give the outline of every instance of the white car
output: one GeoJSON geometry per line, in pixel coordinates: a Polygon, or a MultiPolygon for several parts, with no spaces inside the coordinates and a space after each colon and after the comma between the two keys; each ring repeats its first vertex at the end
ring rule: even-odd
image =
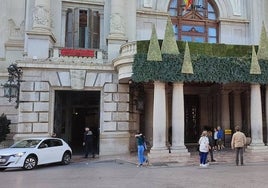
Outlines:
{"type": "Polygon", "coordinates": [[[23,168],[29,170],[34,169],[38,165],[61,162],[61,163],[66,165],[69,164],[72,156],[72,151],[68,144],[63,140],[59,138],[52,138],[46,137],[48,138],[32,138],[24,139],[14,144],[8,148],[0,149],[0,172],[8,168],[18,168],[16,167],[23,168]]]}

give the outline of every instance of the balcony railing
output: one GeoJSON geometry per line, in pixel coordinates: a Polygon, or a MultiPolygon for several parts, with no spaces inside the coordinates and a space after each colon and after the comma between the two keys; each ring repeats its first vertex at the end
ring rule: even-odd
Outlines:
{"type": "Polygon", "coordinates": [[[56,61],[60,63],[60,62],[65,63],[98,63],[102,64],[107,62],[107,55],[103,50],[99,49],[82,49],[64,48],[54,48],[53,51],[53,55],[51,59],[52,61],[56,61]]]}

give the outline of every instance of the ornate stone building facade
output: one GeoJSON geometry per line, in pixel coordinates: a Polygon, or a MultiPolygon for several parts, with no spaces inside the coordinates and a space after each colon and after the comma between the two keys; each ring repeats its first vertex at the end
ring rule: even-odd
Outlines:
{"type": "Polygon", "coordinates": [[[189,156],[187,146],[197,141],[201,130],[207,127],[221,126],[225,129],[233,129],[234,125],[240,125],[248,136],[252,138],[251,150],[266,150],[267,137],[266,112],[266,87],[259,84],[244,84],[240,83],[220,84],[192,84],[179,82],[171,84],[157,81],[143,85],[133,84],[131,79],[134,56],[137,52],[137,41],[150,40],[153,23],[156,27],[156,31],[159,39],[164,39],[166,24],[169,16],[172,18],[176,39],[197,42],[204,42],[247,45],[259,45],[262,24],[268,25],[268,14],[266,10],[268,4],[267,0],[207,0],[195,1],[190,10],[183,10],[184,1],[178,0],[74,0],[3,0],[0,9],[0,81],[3,85],[8,78],[7,67],[15,62],[23,71],[20,88],[19,99],[19,106],[16,110],[14,99],[10,104],[3,94],[3,87],[0,88],[0,113],[5,113],[12,123],[9,140],[17,140],[24,137],[41,136],[49,136],[55,131],[59,137],[64,138],[74,148],[80,148],[84,126],[91,126],[97,136],[96,148],[100,155],[122,154],[135,151],[135,143],[134,134],[138,131],[143,131],[152,147],[150,153],[151,158],[162,156],[171,156],[172,160],[181,156],[189,156]],[[189,19],[193,25],[189,24],[189,19]]]}

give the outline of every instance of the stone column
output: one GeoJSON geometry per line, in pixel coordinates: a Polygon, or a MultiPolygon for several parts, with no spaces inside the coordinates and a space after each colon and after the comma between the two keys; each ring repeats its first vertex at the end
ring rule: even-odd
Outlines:
{"type": "Polygon", "coordinates": [[[236,126],[240,126],[240,127],[242,131],[242,117],[241,106],[241,102],[240,91],[234,91],[234,125],[236,126]]]}
{"type": "Polygon", "coordinates": [[[29,58],[38,59],[43,59],[48,58],[50,53],[49,53],[51,48],[52,48],[56,41],[55,37],[51,31],[50,6],[50,0],[35,0],[35,6],[33,12],[33,25],[32,30],[26,32],[27,36],[27,42],[25,42],[27,45],[27,55],[29,58]]]}
{"type": "MultiPolygon", "coordinates": [[[[110,32],[108,38],[108,58],[109,62],[110,62],[119,55],[120,46],[126,42],[127,40],[126,35],[125,37],[126,29],[126,21],[124,13],[125,9],[125,4],[124,0],[111,0],[111,4],[110,2],[111,7],[110,26],[110,32]]],[[[135,7],[131,7],[129,8],[133,8],[135,7]]]]}
{"type": "Polygon", "coordinates": [[[250,150],[256,150],[267,149],[263,142],[263,128],[262,113],[261,94],[260,89],[260,85],[258,84],[251,84],[251,96],[250,107],[251,113],[250,111],[251,123],[251,136],[252,140],[251,145],[247,148],[250,150]]]}
{"type": "Polygon", "coordinates": [[[183,83],[174,83],[173,86],[172,105],[172,143],[171,152],[187,152],[187,150],[184,143],[184,100],[183,83]]]}
{"type": "Polygon", "coordinates": [[[151,152],[154,150],[167,150],[166,141],[166,96],[165,83],[159,81],[155,81],[154,84],[154,92],[153,121],[153,147],[151,148],[151,152]]]}
{"type": "Polygon", "coordinates": [[[33,30],[39,30],[50,31],[50,0],[35,0],[35,7],[33,13],[33,30]]]}
{"type": "Polygon", "coordinates": [[[127,0],[128,7],[132,7],[126,11],[128,11],[128,16],[127,20],[128,19],[126,24],[127,26],[127,32],[128,40],[129,42],[136,41],[136,30],[137,32],[136,25],[136,17],[137,19],[136,11],[137,1],[135,0],[129,0],[128,2],[127,0]]]}
{"type": "Polygon", "coordinates": [[[230,129],[230,117],[229,100],[229,91],[222,91],[222,111],[221,122],[221,126],[223,130],[228,129],[230,129]]]}

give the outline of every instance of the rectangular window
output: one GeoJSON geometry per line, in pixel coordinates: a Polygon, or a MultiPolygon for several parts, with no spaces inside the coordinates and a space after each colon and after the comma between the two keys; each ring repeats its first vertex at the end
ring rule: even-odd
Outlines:
{"type": "Polygon", "coordinates": [[[75,48],[99,48],[100,36],[100,17],[98,11],[94,11],[90,9],[85,9],[76,8],[72,9],[68,9],[66,17],[66,30],[65,43],[66,47],[75,48]]]}

